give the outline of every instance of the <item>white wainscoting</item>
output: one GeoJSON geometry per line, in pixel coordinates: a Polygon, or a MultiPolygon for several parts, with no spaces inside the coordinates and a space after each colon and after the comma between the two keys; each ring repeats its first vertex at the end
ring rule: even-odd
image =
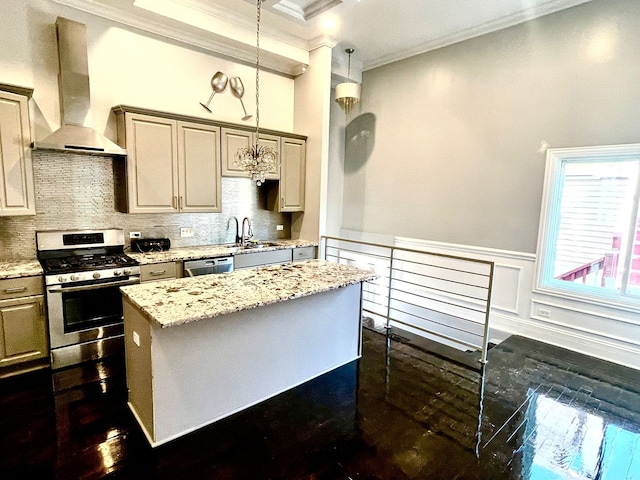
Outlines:
{"type": "Polygon", "coordinates": [[[402,237],[395,237],[394,244],[399,247],[490,260],[495,262],[493,289],[490,340],[495,343],[503,340],[510,335],[521,335],[640,370],[640,317],[637,313],[617,310],[609,307],[586,304],[569,299],[533,293],[536,258],[533,254],[421,240],[402,237]]]}

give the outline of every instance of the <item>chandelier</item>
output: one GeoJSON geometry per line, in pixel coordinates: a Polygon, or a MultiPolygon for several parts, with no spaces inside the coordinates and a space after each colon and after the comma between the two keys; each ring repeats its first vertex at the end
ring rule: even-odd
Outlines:
{"type": "Polygon", "coordinates": [[[361,88],[359,84],[350,81],[350,73],[351,55],[354,51],[354,48],[349,48],[344,51],[348,54],[348,73],[347,82],[341,83],[337,85],[335,90],[336,96],[335,100],[345,112],[348,115],[354,105],[360,101],[360,96],[361,88]]]}
{"type": "Polygon", "coordinates": [[[259,104],[259,82],[260,60],[260,34],[261,4],[263,0],[257,0],[256,57],[256,128],[254,141],[254,145],[243,147],[237,150],[235,165],[249,173],[252,179],[259,186],[263,184],[268,173],[275,171],[279,168],[278,152],[274,148],[266,146],[259,145],[259,121],[260,117],[259,104]]]}

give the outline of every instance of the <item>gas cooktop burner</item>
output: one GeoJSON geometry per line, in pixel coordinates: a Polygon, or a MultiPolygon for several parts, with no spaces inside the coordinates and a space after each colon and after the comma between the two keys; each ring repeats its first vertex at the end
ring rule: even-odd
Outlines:
{"type": "Polygon", "coordinates": [[[57,258],[50,258],[43,261],[46,274],[54,274],[87,271],[104,269],[121,268],[138,265],[136,261],[124,254],[88,254],[86,255],[73,255],[57,258]]]}

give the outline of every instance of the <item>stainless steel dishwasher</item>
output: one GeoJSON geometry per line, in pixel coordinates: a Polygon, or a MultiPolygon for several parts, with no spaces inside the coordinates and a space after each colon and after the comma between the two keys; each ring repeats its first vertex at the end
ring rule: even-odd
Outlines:
{"type": "Polygon", "coordinates": [[[233,256],[229,256],[227,257],[222,257],[185,261],[183,264],[183,276],[190,277],[212,274],[219,274],[233,271],[234,267],[233,256]]]}

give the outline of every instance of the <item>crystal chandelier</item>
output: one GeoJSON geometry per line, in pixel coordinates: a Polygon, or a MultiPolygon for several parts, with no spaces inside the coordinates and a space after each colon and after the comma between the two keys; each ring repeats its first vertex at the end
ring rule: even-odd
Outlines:
{"type": "Polygon", "coordinates": [[[341,83],[336,86],[336,98],[335,100],[345,112],[348,115],[354,105],[360,101],[360,96],[361,88],[359,84],[350,81],[350,71],[351,55],[354,51],[353,47],[345,50],[349,57],[348,64],[348,73],[347,82],[341,83]]]}
{"type": "Polygon", "coordinates": [[[256,40],[256,130],[255,134],[254,145],[243,147],[237,150],[235,165],[249,173],[258,186],[263,184],[268,173],[275,171],[279,168],[278,152],[273,147],[263,146],[259,145],[259,121],[260,117],[259,104],[259,81],[260,59],[260,32],[261,4],[263,0],[257,0],[257,17],[256,40]]]}

